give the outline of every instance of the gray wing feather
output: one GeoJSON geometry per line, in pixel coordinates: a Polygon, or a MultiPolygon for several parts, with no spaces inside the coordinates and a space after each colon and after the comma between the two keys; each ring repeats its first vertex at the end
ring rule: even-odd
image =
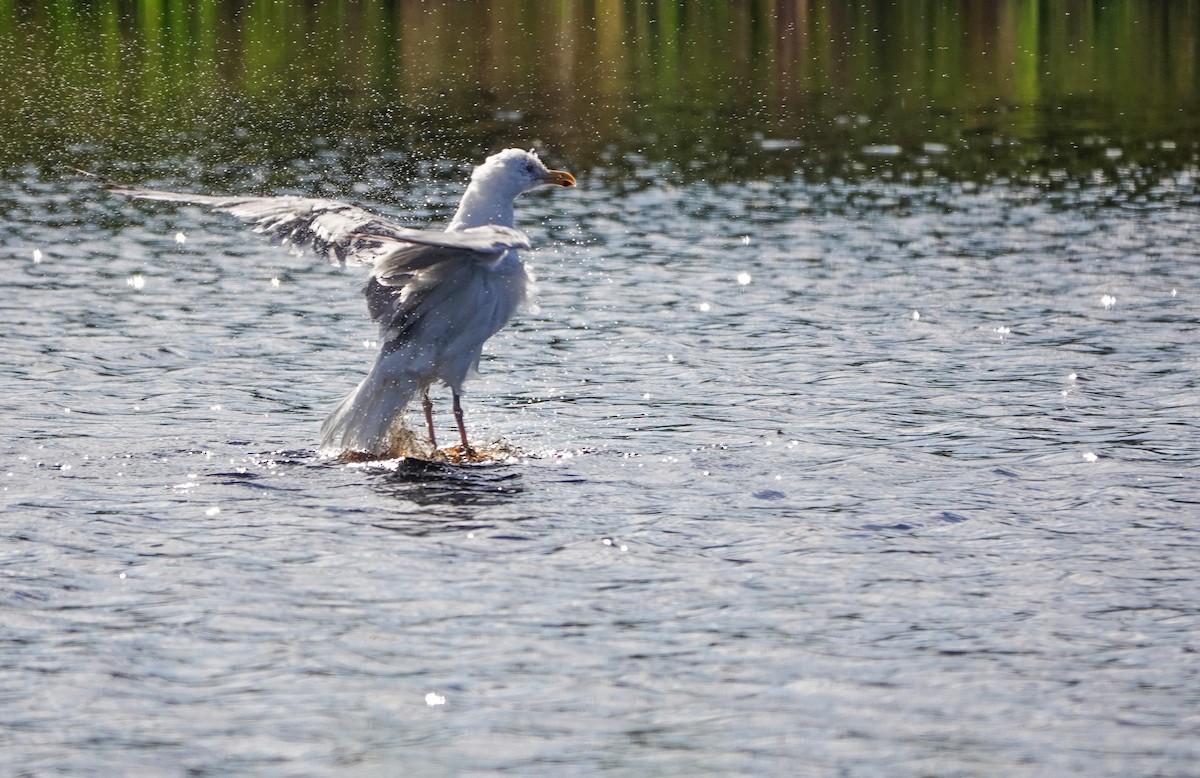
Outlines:
{"type": "Polygon", "coordinates": [[[492,225],[454,232],[423,230],[407,228],[357,207],[335,200],[289,196],[275,197],[234,197],[202,195],[113,185],[106,188],[113,193],[144,199],[203,205],[253,223],[255,231],[271,237],[286,245],[310,248],[336,264],[344,264],[350,261],[374,263],[405,251],[396,244],[431,246],[458,249],[458,256],[477,254],[483,258],[490,257],[511,248],[530,248],[528,237],[516,229],[492,225]]]}
{"type": "MultiPolygon", "coordinates": [[[[233,197],[190,194],[108,184],[108,191],[138,198],[206,206],[253,223],[255,230],[288,245],[307,247],[340,265],[349,261],[372,263],[372,272],[364,290],[370,314],[379,325],[385,354],[416,338],[414,333],[427,327],[443,331],[448,323],[440,320],[478,304],[478,300],[461,297],[476,288],[471,282],[510,251],[531,248],[527,235],[511,227],[488,225],[452,232],[409,229],[360,208],[335,200],[295,197],[233,197]]],[[[524,297],[523,291],[513,302],[518,305],[524,297]]]]}
{"type": "Polygon", "coordinates": [[[390,255],[377,262],[364,290],[371,316],[380,326],[381,339],[386,342],[402,342],[435,310],[442,316],[452,315],[470,301],[449,299],[453,295],[472,288],[469,277],[481,272],[482,262],[500,260],[506,248],[488,254],[474,252],[457,247],[409,245],[395,251],[390,255]]]}
{"type": "Polygon", "coordinates": [[[474,252],[484,255],[499,254],[510,249],[530,249],[531,244],[527,235],[514,228],[497,225],[485,225],[451,232],[441,231],[412,229],[389,224],[387,232],[376,232],[368,237],[386,243],[415,244],[474,252]]]}

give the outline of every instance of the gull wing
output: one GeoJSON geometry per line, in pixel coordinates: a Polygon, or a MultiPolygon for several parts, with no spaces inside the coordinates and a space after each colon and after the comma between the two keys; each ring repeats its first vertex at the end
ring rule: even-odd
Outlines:
{"type": "MultiPolygon", "coordinates": [[[[402,346],[417,328],[432,326],[444,328],[455,312],[476,309],[486,302],[487,284],[473,283],[501,262],[507,253],[530,248],[529,237],[517,229],[498,225],[487,225],[450,232],[407,228],[352,205],[335,200],[289,196],[271,197],[235,197],[202,195],[123,186],[110,183],[105,186],[111,192],[137,198],[206,206],[253,223],[255,231],[270,236],[283,244],[309,248],[337,264],[372,263],[372,272],[364,291],[372,318],[379,323],[385,352],[402,346]]],[[[525,284],[521,283],[510,301],[514,307],[524,302],[525,284]]]]}
{"type": "MultiPolygon", "coordinates": [[[[468,312],[480,310],[488,303],[489,285],[485,279],[510,251],[529,247],[529,241],[521,231],[506,227],[486,226],[453,232],[425,232],[408,238],[388,255],[377,261],[364,290],[371,316],[379,325],[385,351],[405,342],[417,327],[440,326],[426,320],[433,316],[444,326],[468,312]]],[[[512,304],[513,309],[524,302],[525,286],[522,282],[512,304]]],[[[511,309],[503,317],[511,315],[511,309]]]]}
{"type": "Polygon", "coordinates": [[[390,231],[361,236],[384,243],[403,244],[416,244],[447,248],[460,249],[485,255],[501,254],[505,251],[532,248],[527,234],[514,228],[497,225],[486,225],[449,232],[445,231],[422,230],[390,225],[390,231]]]}
{"type": "Polygon", "coordinates": [[[528,238],[518,230],[499,226],[486,226],[452,233],[407,228],[355,206],[335,200],[289,196],[269,197],[235,197],[202,195],[109,184],[108,191],[136,198],[207,206],[253,223],[255,231],[275,239],[282,244],[311,249],[336,264],[357,263],[373,263],[397,254],[396,244],[415,244],[456,249],[491,256],[508,249],[529,247],[528,238]]]}

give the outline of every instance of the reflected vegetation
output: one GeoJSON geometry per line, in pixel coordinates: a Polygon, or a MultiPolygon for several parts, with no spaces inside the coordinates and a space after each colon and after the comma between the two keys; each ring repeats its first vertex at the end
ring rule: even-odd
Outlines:
{"type": "Polygon", "coordinates": [[[1121,178],[1128,169],[1194,171],[1197,162],[1200,2],[998,0],[982,4],[943,1],[814,3],[803,0],[636,2],[632,0],[544,0],[342,2],[19,2],[0,0],[0,68],[20,75],[0,92],[0,161],[5,165],[159,166],[166,172],[203,167],[215,181],[244,179],[248,166],[260,177],[296,181],[293,161],[335,155],[347,164],[394,178],[429,160],[471,160],[504,144],[540,144],[596,175],[626,178],[646,170],[673,179],[737,180],[766,175],[799,175],[815,180],[893,176],[958,180],[1121,178]]]}
{"type": "Polygon", "coordinates": [[[0,296],[0,401],[9,435],[0,486],[5,548],[3,757],[29,775],[210,775],[605,774],[826,775],[1196,775],[1200,746],[1196,733],[1197,515],[1200,245],[1195,2],[867,2],[826,5],[762,0],[227,3],[0,0],[0,245],[8,292],[0,296]],[[517,222],[538,241],[543,303],[494,340],[468,405],[478,430],[520,446],[519,461],[467,466],[335,462],[311,450],[326,412],[356,383],[378,347],[359,292],[365,275],[272,248],[236,221],[173,206],[133,205],[62,171],[67,164],[183,191],[307,192],[395,210],[422,226],[487,150],[534,142],[585,179],[569,197],[522,202],[517,222]],[[1174,185],[1172,208],[1140,204],[1174,185]]]}

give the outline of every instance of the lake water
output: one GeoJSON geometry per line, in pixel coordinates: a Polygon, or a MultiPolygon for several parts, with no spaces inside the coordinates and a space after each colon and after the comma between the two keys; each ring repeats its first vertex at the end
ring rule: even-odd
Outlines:
{"type": "MultiPolygon", "coordinates": [[[[606,47],[608,31],[569,49],[616,80],[540,60],[522,69],[535,82],[494,86],[487,57],[503,57],[505,36],[477,60],[433,45],[468,22],[454,5],[365,5],[388,18],[382,29],[409,31],[378,51],[353,49],[380,81],[344,95],[337,61],[306,84],[326,101],[309,105],[238,79],[219,87],[170,63],[136,19],[55,15],[63,6],[3,8],[3,57],[34,63],[0,116],[0,766],[7,775],[648,775],[981,776],[1187,776],[1200,764],[1200,167],[1195,82],[1173,69],[1196,34],[1196,3],[1163,22],[1141,3],[1089,10],[1087,56],[1066,56],[1075,26],[1033,3],[994,4],[994,17],[896,21],[890,49],[924,56],[906,41],[1042,40],[1047,71],[956,69],[947,90],[931,75],[918,109],[871,99],[903,81],[895,72],[862,67],[871,87],[837,77],[871,58],[867,24],[887,9],[786,16],[808,4],[749,3],[712,19],[681,3],[683,19],[654,18],[643,49],[606,47]],[[260,241],[231,217],[108,196],[65,166],[87,167],[129,182],[194,190],[337,196],[417,225],[438,223],[452,211],[472,164],[502,145],[540,145],[581,186],[525,195],[517,223],[532,236],[540,302],[488,343],[480,375],[467,386],[466,416],[475,441],[513,449],[507,461],[458,468],[415,461],[345,464],[316,456],[317,432],[326,412],[358,381],[373,357],[362,276],[260,241]],[[663,73],[661,51],[719,42],[725,29],[747,44],[706,71],[663,73]],[[1094,82],[1074,103],[1071,80],[1164,53],[1172,67],[1145,67],[1145,79],[1094,82]],[[43,89],[67,89],[88,62],[111,88],[97,102],[57,101],[43,89]],[[136,61],[134,72],[182,101],[128,94],[106,62],[136,61]],[[575,124],[547,108],[556,89],[599,105],[575,124]],[[89,26],[119,38],[117,60],[87,48],[89,26]],[[760,108],[717,85],[772,84],[760,108]],[[427,42],[445,69],[445,85],[410,52],[427,42]],[[1139,90],[1151,106],[1135,122],[1125,118],[1139,90]]],[[[565,2],[550,20],[497,3],[484,14],[492,28],[552,41],[585,5],[565,2]]],[[[237,4],[220,5],[212,42],[243,26],[284,49],[237,4]]],[[[642,25],[638,4],[618,5],[617,30],[642,25]]],[[[447,395],[437,393],[439,432],[454,439],[447,395]]],[[[317,51],[326,26],[311,22],[298,54],[317,51]]]]}

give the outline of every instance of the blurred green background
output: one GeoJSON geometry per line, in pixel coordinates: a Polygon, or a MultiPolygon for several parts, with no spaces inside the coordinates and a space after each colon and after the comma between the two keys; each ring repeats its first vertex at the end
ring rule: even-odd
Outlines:
{"type": "Polygon", "coordinates": [[[1146,187],[1167,171],[1195,172],[1197,162],[1200,1],[997,0],[977,3],[931,0],[816,3],[803,0],[539,0],[347,2],[148,0],[0,0],[0,165],[49,169],[70,165],[211,178],[213,185],[243,177],[248,166],[269,180],[297,159],[337,158],[337,165],[403,167],[430,160],[472,160],[507,144],[546,147],[551,158],[598,176],[629,177],[647,169],[658,179],[738,180],[776,174],[822,180],[879,176],[979,181],[1000,178],[1055,184],[1104,176],[1146,187]]]}

